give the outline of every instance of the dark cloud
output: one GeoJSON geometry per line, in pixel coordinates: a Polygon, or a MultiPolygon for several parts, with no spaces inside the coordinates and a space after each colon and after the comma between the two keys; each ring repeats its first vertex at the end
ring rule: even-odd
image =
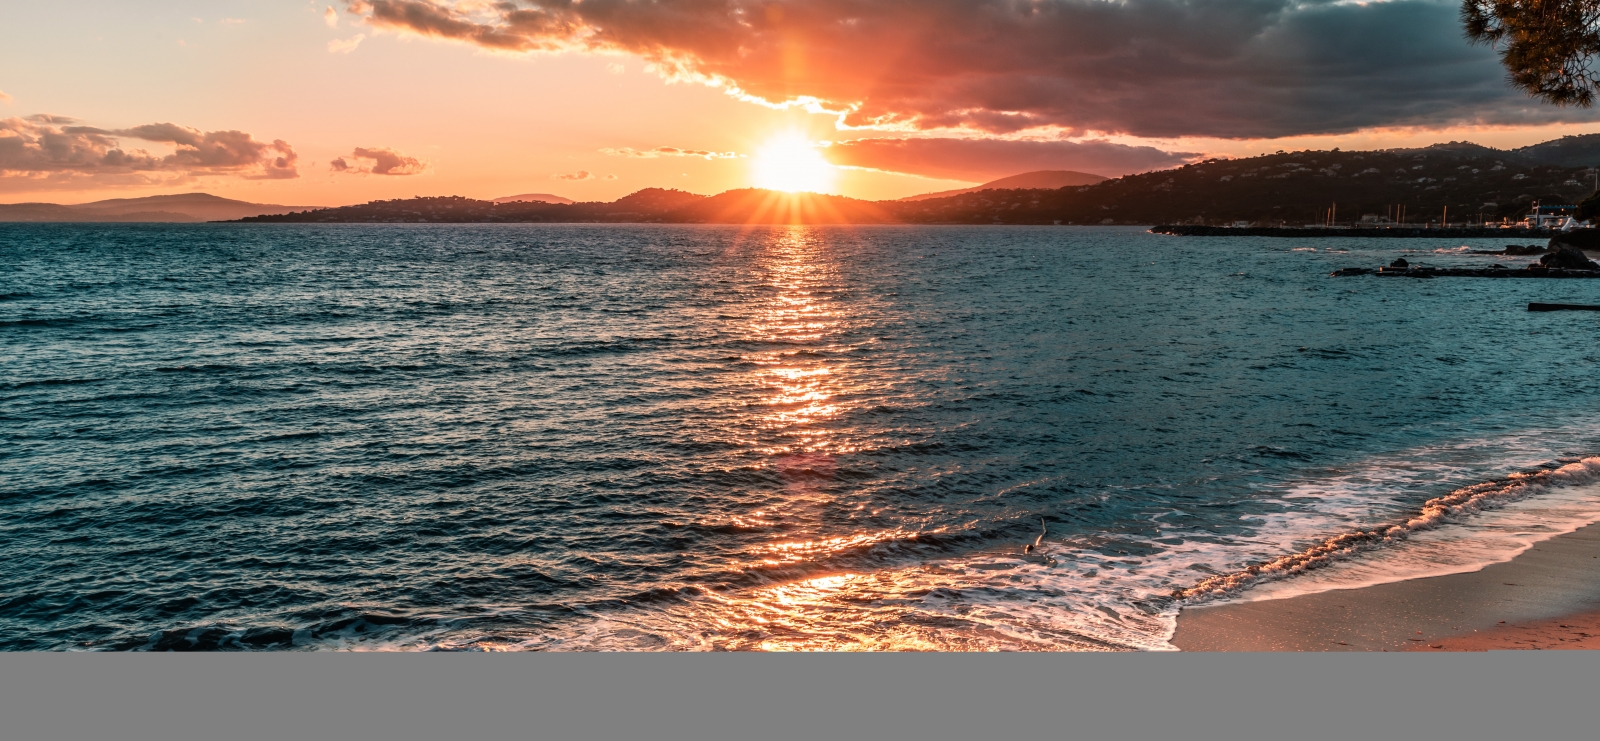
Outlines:
{"type": "Polygon", "coordinates": [[[176,177],[228,175],[252,179],[284,179],[298,177],[296,152],[281,139],[268,143],[255,140],[250,134],[238,131],[205,132],[168,123],[149,124],[128,129],[111,130],[75,125],[80,122],[68,117],[43,114],[22,118],[0,119],[0,177],[9,178],[82,180],[88,178],[106,182],[135,184],[176,177]],[[125,138],[170,145],[173,151],[163,156],[140,149],[125,149],[120,142],[125,138]]]}
{"type": "Polygon", "coordinates": [[[1101,141],[1053,141],[931,138],[919,139],[881,138],[838,142],[823,150],[825,158],[837,165],[853,166],[939,178],[980,182],[1034,170],[1071,170],[1113,177],[1179,165],[1201,156],[1193,153],[1169,152],[1146,146],[1133,146],[1101,141]]]}
{"type": "Polygon", "coordinates": [[[330,170],[339,173],[354,173],[399,176],[420,174],[428,168],[426,162],[389,148],[372,148],[356,147],[348,158],[340,157],[330,161],[330,170]]]}
{"type": "Polygon", "coordinates": [[[1594,112],[1543,106],[1508,88],[1493,50],[1465,42],[1453,0],[1352,3],[1329,0],[700,0],[510,0],[494,3],[441,0],[361,0],[348,5],[373,25],[513,52],[571,49],[635,54],[652,62],[667,75],[716,83],[771,102],[814,99],[852,124],[897,125],[920,129],[958,127],[999,134],[1045,125],[1069,132],[1098,131],[1155,137],[1200,136],[1243,138],[1342,133],[1366,127],[1542,123],[1560,120],[1593,120],[1594,112]]]}

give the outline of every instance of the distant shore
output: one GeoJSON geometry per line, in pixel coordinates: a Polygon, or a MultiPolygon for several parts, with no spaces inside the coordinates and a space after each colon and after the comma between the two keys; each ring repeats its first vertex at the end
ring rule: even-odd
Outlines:
{"type": "Polygon", "coordinates": [[[1459,651],[1515,649],[1600,648],[1600,523],[1542,541],[1513,559],[1471,572],[1259,601],[1187,608],[1180,614],[1171,644],[1185,651],[1375,651],[1430,650],[1459,651]]]}
{"type": "Polygon", "coordinates": [[[1344,237],[1349,238],[1430,238],[1473,239],[1499,238],[1523,240],[1535,239],[1546,240],[1553,236],[1552,231],[1521,228],[1473,227],[1427,228],[1423,227],[1383,226],[1344,228],[1326,227],[1232,227],[1193,225],[1159,225],[1149,229],[1153,233],[1180,236],[1242,236],[1304,238],[1344,237]]]}

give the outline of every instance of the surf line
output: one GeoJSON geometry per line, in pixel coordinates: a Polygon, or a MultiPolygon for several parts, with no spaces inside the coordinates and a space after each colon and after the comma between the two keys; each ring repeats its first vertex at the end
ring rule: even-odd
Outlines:
{"type": "Polygon", "coordinates": [[[1173,600],[1197,604],[1236,593],[1254,585],[1286,578],[1404,540],[1413,534],[1489,509],[1494,509],[1537,493],[1551,486],[1588,483],[1600,478],[1600,457],[1587,457],[1557,468],[1515,473],[1503,478],[1463,487],[1424,503],[1419,511],[1402,522],[1390,526],[1339,534],[1307,549],[1233,572],[1210,577],[1189,588],[1176,590],[1169,595],[1173,600]]]}

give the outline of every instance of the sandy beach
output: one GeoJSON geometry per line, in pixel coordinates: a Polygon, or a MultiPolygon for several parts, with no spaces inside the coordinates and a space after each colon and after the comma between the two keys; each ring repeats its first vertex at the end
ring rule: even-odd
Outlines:
{"type": "Polygon", "coordinates": [[[1187,608],[1180,615],[1172,644],[1185,651],[1449,651],[1600,648],[1600,523],[1540,542],[1513,559],[1470,572],[1252,602],[1237,602],[1187,608]]]}

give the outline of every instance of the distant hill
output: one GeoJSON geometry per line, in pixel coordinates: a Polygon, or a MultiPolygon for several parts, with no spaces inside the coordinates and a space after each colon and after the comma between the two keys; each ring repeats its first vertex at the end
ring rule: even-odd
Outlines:
{"type": "Polygon", "coordinates": [[[571,204],[576,202],[574,200],[551,194],[530,193],[493,199],[493,203],[499,204],[504,203],[527,202],[540,202],[554,204],[571,204]]]}
{"type": "Polygon", "coordinates": [[[166,211],[133,211],[117,214],[86,213],[69,206],[45,203],[22,203],[18,204],[0,204],[0,222],[176,222],[181,223],[201,221],[186,214],[166,211]]]}
{"type": "Polygon", "coordinates": [[[1093,185],[1109,179],[1103,176],[1073,171],[1044,170],[1025,173],[995,180],[975,187],[923,194],[899,199],[901,201],[915,201],[953,196],[993,189],[1055,189],[1066,187],[1093,185]]]}
{"type": "Polygon", "coordinates": [[[1529,164],[1573,167],[1578,166],[1591,167],[1600,166],[1600,134],[1587,134],[1589,135],[1570,136],[1526,147],[1510,150],[1509,154],[1529,164]]]}
{"type": "Polygon", "coordinates": [[[244,219],[257,222],[459,223],[478,222],[628,222],[756,224],[785,223],[1064,224],[1253,223],[1269,225],[1321,223],[1332,209],[1340,222],[1401,216],[1411,225],[1441,220],[1517,220],[1534,204],[1575,203],[1593,192],[1593,179],[1588,168],[1523,164],[1506,152],[1473,145],[1382,151],[1303,151],[1232,160],[1218,159],[1076,187],[989,189],[915,201],[865,201],[836,196],[743,189],[708,197],[680,191],[647,189],[610,203],[497,203],[456,197],[407,199],[244,219]]]}
{"type": "Polygon", "coordinates": [[[1374,151],[1305,151],[1236,159],[1214,159],[1177,168],[1117,178],[1091,186],[1053,190],[995,190],[896,204],[895,215],[907,223],[1106,224],[1225,224],[1241,221],[1270,226],[1320,224],[1332,210],[1339,222],[1348,223],[1369,216],[1380,220],[1400,215],[1409,223],[1517,220],[1537,201],[1544,204],[1575,204],[1594,191],[1593,171],[1583,166],[1532,164],[1508,151],[1458,144],[1414,149],[1374,151]]]}
{"type": "Polygon", "coordinates": [[[1080,173],[1030,173],[947,195],[933,194],[916,199],[871,202],[835,196],[743,189],[708,197],[674,190],[646,189],[610,203],[489,202],[456,197],[408,199],[245,219],[263,222],[628,222],[765,224],[769,223],[1058,224],[1228,224],[1239,222],[1276,226],[1322,223],[1332,212],[1339,222],[1402,217],[1406,223],[1518,220],[1535,204],[1576,203],[1596,190],[1591,155],[1600,155],[1600,134],[1561,139],[1515,150],[1499,150],[1467,142],[1451,142],[1421,148],[1372,151],[1299,151],[1236,159],[1213,159],[1176,168],[1111,179],[1080,173]],[[1056,186],[1068,174],[1093,180],[1080,186],[1056,186]]]}
{"type": "Polygon", "coordinates": [[[635,215],[643,217],[652,217],[680,209],[707,200],[707,196],[700,195],[674,189],[648,188],[633,193],[607,205],[612,215],[635,215]]]}
{"type": "Polygon", "coordinates": [[[258,204],[224,198],[202,193],[169,195],[106,200],[74,205],[63,205],[43,203],[0,204],[0,221],[23,222],[179,222],[225,221],[267,214],[281,214],[306,208],[268,204],[258,204]]]}
{"type": "Polygon", "coordinates": [[[637,222],[766,224],[781,223],[836,224],[841,223],[891,223],[897,220],[882,204],[839,196],[751,189],[734,190],[710,197],[674,190],[654,188],[642,190],[611,203],[582,202],[566,204],[482,201],[455,196],[376,201],[360,205],[242,219],[249,222],[304,223],[506,223],[637,222]]]}
{"type": "Polygon", "coordinates": [[[893,223],[899,220],[880,203],[838,196],[810,193],[792,193],[752,188],[728,191],[661,215],[661,221],[681,223],[776,224],[828,224],[893,223]]]}
{"type": "Polygon", "coordinates": [[[387,200],[342,207],[246,218],[241,221],[280,223],[543,223],[640,222],[661,221],[664,214],[693,203],[705,200],[706,196],[651,187],[610,203],[588,202],[553,203],[542,201],[484,201],[455,196],[387,200]]]}

